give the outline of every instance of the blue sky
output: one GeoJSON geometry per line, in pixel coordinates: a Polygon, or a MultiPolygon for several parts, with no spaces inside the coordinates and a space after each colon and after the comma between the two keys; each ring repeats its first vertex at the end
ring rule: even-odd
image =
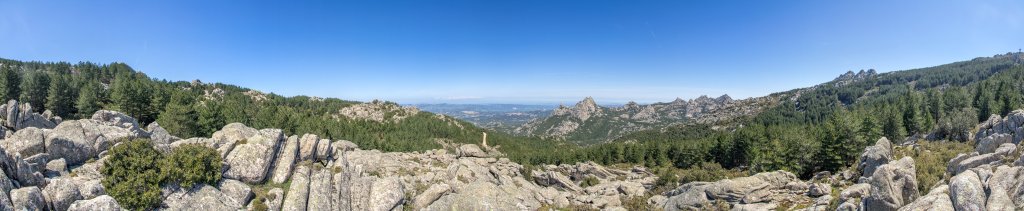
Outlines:
{"type": "Polygon", "coordinates": [[[873,68],[883,72],[941,64],[1012,51],[1024,46],[1024,1],[693,1],[553,1],[549,0],[467,1],[319,1],[313,2],[277,1],[0,1],[0,57],[23,60],[125,62],[155,78],[229,83],[285,95],[311,95],[357,100],[385,99],[404,103],[444,102],[463,103],[572,103],[588,95],[602,103],[670,101],[677,97],[729,94],[735,98],[745,98],[817,84],[831,79],[846,71],[873,68]]]}

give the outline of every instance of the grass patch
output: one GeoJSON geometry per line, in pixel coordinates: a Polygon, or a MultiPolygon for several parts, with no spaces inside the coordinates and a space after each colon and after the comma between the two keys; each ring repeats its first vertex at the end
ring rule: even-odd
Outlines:
{"type": "Polygon", "coordinates": [[[934,142],[928,141],[923,141],[918,143],[918,147],[898,147],[894,148],[894,157],[897,159],[907,156],[912,157],[915,162],[916,174],[918,182],[918,190],[922,193],[926,193],[940,181],[948,179],[949,175],[946,175],[946,169],[948,161],[960,153],[967,153],[974,150],[973,144],[948,141],[938,141],[934,142]]]}

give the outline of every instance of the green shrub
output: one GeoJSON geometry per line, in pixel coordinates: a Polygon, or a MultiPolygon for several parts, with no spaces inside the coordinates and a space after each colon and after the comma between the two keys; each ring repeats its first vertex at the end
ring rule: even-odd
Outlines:
{"type": "Polygon", "coordinates": [[[600,182],[596,177],[590,176],[588,176],[584,178],[580,185],[580,186],[584,188],[596,185],[600,183],[600,182]]]}
{"type": "Polygon", "coordinates": [[[946,178],[946,172],[947,162],[958,154],[969,152],[974,150],[971,143],[966,143],[947,141],[936,142],[928,141],[923,141],[918,143],[918,147],[901,147],[895,149],[894,155],[898,157],[911,156],[915,161],[916,176],[918,181],[918,190],[922,193],[927,193],[937,182],[946,178]]]}
{"type": "Polygon", "coordinates": [[[109,154],[100,171],[104,176],[102,183],[108,194],[115,199],[124,208],[132,210],[149,210],[161,201],[160,183],[160,169],[158,163],[161,158],[160,153],[152,148],[151,140],[146,139],[139,139],[124,142],[110,150],[109,154]]]}
{"type": "Polygon", "coordinates": [[[723,179],[745,176],[745,173],[737,170],[726,169],[717,163],[711,162],[704,162],[697,166],[686,169],[680,170],[681,183],[686,183],[700,181],[717,181],[723,179]]]}
{"type": "Polygon", "coordinates": [[[161,165],[163,170],[162,175],[163,182],[177,182],[183,187],[190,187],[200,183],[204,184],[215,185],[221,178],[221,159],[219,153],[215,150],[206,146],[197,144],[187,144],[176,148],[162,160],[161,165]]]}

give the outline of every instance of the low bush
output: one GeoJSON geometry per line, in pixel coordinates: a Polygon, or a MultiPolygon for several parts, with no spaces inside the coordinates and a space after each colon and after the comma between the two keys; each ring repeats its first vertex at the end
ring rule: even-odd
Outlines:
{"type": "Polygon", "coordinates": [[[163,182],[177,182],[183,187],[191,187],[197,184],[202,184],[215,185],[221,178],[221,161],[220,154],[215,150],[206,146],[197,144],[187,144],[176,148],[169,153],[161,162],[163,182]]]}
{"type": "Polygon", "coordinates": [[[221,179],[221,163],[219,154],[213,149],[200,145],[187,145],[178,147],[168,154],[164,155],[154,149],[151,140],[147,139],[126,140],[111,149],[100,171],[104,176],[102,183],[107,193],[117,201],[123,208],[131,210],[151,210],[161,202],[161,186],[170,183],[178,183],[187,188],[199,183],[214,185],[221,179]]]}
{"type": "Polygon", "coordinates": [[[131,210],[149,210],[160,202],[161,193],[160,188],[160,167],[158,163],[161,159],[161,154],[153,148],[150,139],[137,139],[123,142],[112,148],[100,171],[104,176],[102,183],[107,193],[117,201],[123,208],[131,210]]]}

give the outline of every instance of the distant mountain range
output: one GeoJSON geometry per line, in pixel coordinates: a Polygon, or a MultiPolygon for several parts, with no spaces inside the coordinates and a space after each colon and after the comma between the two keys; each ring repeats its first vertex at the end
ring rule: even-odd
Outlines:
{"type": "Polygon", "coordinates": [[[715,98],[704,96],[689,100],[677,99],[671,102],[648,104],[644,105],[632,102],[616,107],[599,106],[592,98],[588,97],[571,107],[561,106],[554,110],[551,116],[533,120],[515,129],[512,134],[528,136],[533,135],[567,140],[581,144],[590,144],[613,140],[630,133],[644,130],[661,128],[673,125],[695,123],[714,123],[729,120],[736,117],[755,114],[763,108],[773,105],[778,101],[779,97],[764,97],[735,100],[726,95],[715,98]]]}

